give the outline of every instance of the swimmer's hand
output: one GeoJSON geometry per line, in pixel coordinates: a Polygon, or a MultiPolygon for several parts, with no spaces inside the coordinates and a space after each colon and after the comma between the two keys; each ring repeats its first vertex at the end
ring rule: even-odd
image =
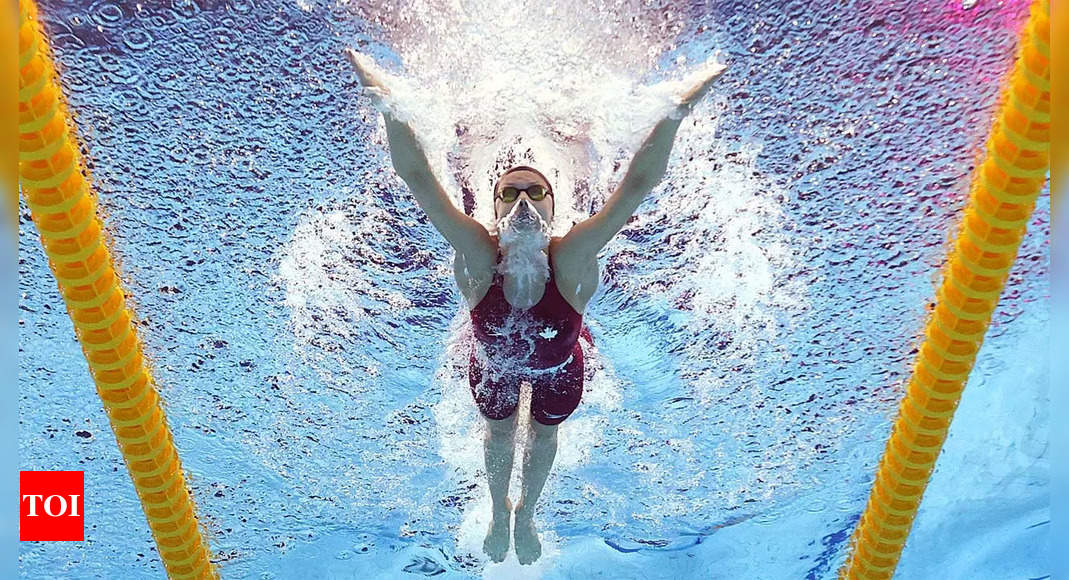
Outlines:
{"type": "Polygon", "coordinates": [[[689,113],[693,108],[709,91],[715,82],[727,69],[727,65],[719,62],[719,53],[716,53],[706,61],[703,65],[683,79],[682,84],[685,88],[678,98],[678,113],[684,116],[689,113]]]}
{"type": "Polygon", "coordinates": [[[381,99],[389,94],[389,90],[386,85],[382,80],[383,74],[378,68],[371,58],[350,48],[346,48],[346,56],[354,68],[361,85],[366,88],[376,102],[381,101],[381,99]]]}

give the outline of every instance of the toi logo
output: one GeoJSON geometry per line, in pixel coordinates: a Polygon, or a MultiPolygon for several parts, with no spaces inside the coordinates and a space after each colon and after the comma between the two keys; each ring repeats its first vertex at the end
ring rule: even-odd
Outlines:
{"type": "Polygon", "coordinates": [[[80,471],[20,471],[20,541],[84,541],[84,473],[80,471]]]}

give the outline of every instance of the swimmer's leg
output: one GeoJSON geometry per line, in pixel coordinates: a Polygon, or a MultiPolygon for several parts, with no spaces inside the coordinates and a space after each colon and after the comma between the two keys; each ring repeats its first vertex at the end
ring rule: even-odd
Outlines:
{"type": "Polygon", "coordinates": [[[535,508],[555,459],[557,448],[557,426],[578,408],[583,393],[584,357],[581,346],[578,342],[573,349],[571,361],[555,373],[532,383],[530,435],[527,443],[523,469],[522,492],[515,512],[516,516],[514,535],[517,558],[521,564],[531,564],[541,556],[541,546],[533,520],[535,508]]]}
{"type": "Polygon", "coordinates": [[[515,446],[514,440],[516,420],[516,412],[501,420],[486,418],[487,427],[484,442],[484,453],[492,504],[492,520],[484,544],[484,552],[495,562],[503,561],[509,549],[510,535],[511,504],[508,498],[508,489],[512,471],[515,446]]]}
{"type": "Polygon", "coordinates": [[[544,425],[533,419],[530,424],[531,433],[527,444],[523,468],[522,493],[516,508],[515,541],[515,550],[520,564],[531,564],[541,556],[541,546],[533,520],[535,507],[555,459],[557,448],[557,425],[544,425]]]}

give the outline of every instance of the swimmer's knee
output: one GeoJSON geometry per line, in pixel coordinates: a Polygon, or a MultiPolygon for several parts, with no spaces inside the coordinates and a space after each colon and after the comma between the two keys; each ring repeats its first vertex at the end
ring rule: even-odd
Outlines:
{"type": "Polygon", "coordinates": [[[487,424],[487,428],[488,434],[509,436],[515,432],[516,422],[516,413],[514,409],[511,414],[502,418],[494,418],[484,415],[484,418],[487,424]]]}
{"type": "Polygon", "coordinates": [[[530,424],[533,438],[537,440],[550,440],[556,437],[559,423],[545,424],[539,421],[537,417],[533,419],[530,424]]]}

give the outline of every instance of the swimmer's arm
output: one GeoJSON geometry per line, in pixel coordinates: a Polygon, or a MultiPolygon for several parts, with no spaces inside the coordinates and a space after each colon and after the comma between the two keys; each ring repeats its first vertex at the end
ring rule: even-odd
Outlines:
{"type": "Polygon", "coordinates": [[[670,154],[679,126],[695,104],[708,92],[716,80],[727,68],[714,57],[687,79],[684,90],[680,96],[677,110],[657,124],[636,153],[623,179],[598,213],[575,226],[560,242],[559,249],[584,261],[595,259],[597,254],[626,224],[648,194],[658,185],[665,175],[670,154]]]}
{"type": "Polygon", "coordinates": [[[682,119],[665,118],[659,122],[636,153],[623,179],[601,209],[593,216],[575,225],[560,242],[560,250],[583,260],[594,259],[599,251],[620,231],[641,204],[645,197],[663,179],[674,140],[682,119]]]}
{"type": "Polygon", "coordinates": [[[433,173],[422,147],[409,125],[397,120],[390,113],[383,112],[393,165],[398,175],[405,181],[417,202],[434,226],[460,254],[467,255],[480,251],[493,252],[494,245],[488,231],[484,226],[458,209],[453,203],[433,173]]]}
{"type": "MultiPolygon", "coordinates": [[[[493,243],[485,227],[459,210],[452,202],[434,175],[423,149],[412,129],[407,123],[397,120],[387,109],[383,113],[389,142],[392,163],[398,175],[405,181],[419,205],[435,227],[460,254],[470,255],[474,252],[495,252],[493,243]]],[[[372,98],[377,100],[389,93],[389,87],[381,80],[386,74],[378,70],[370,58],[348,48],[345,54],[353,66],[362,85],[370,90],[372,98]]]]}

